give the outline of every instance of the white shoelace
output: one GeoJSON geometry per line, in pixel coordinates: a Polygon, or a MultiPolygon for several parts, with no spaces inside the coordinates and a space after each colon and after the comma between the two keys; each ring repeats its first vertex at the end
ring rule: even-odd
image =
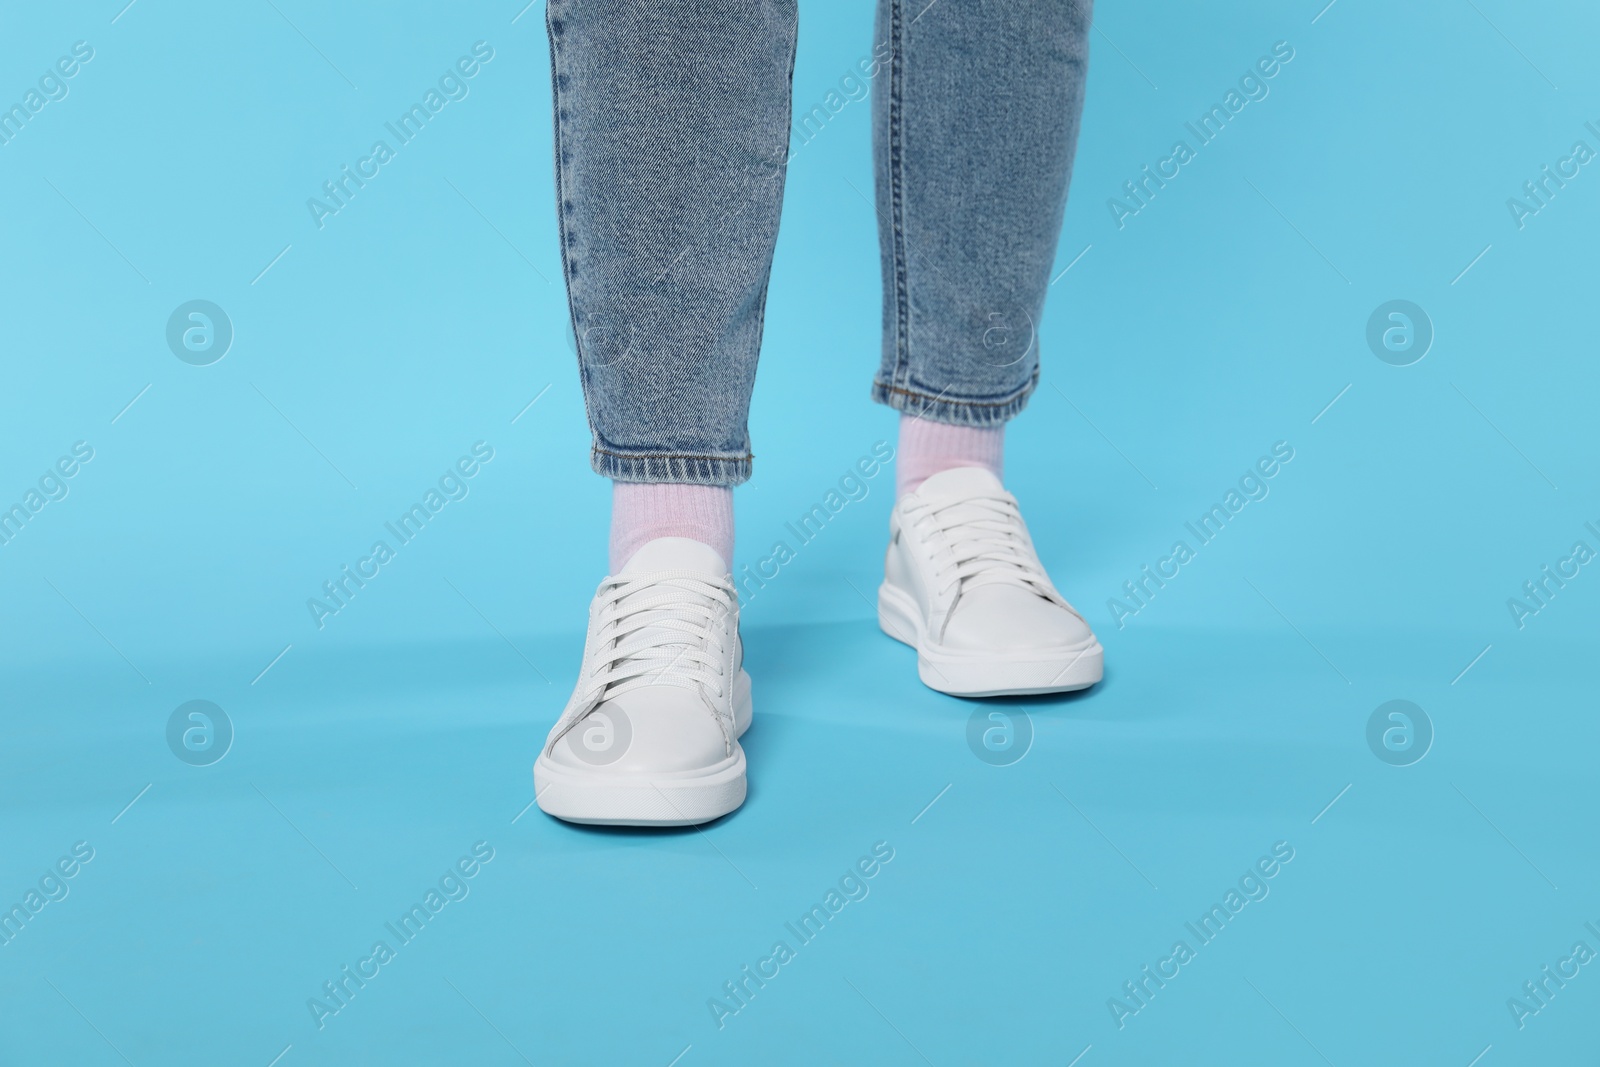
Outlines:
{"type": "Polygon", "coordinates": [[[937,532],[943,544],[935,553],[940,597],[953,588],[959,594],[984,585],[1021,586],[1046,599],[1054,599],[1051,584],[1031,547],[1020,512],[1012,498],[997,496],[981,496],[943,503],[924,504],[914,509],[912,520],[918,526],[927,525],[937,532]]]}
{"type": "Polygon", "coordinates": [[[616,576],[604,580],[597,594],[603,601],[596,614],[595,655],[587,685],[586,698],[575,709],[581,714],[604,700],[610,700],[645,686],[672,685],[699,690],[714,708],[722,700],[729,680],[725,675],[721,621],[730,611],[736,593],[730,582],[691,571],[673,571],[636,577],[616,576]]]}

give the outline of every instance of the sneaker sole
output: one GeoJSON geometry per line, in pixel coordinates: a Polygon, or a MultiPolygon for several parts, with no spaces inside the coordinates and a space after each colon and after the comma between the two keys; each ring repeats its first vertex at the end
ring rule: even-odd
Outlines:
{"type": "MultiPolygon", "coordinates": [[[[578,771],[550,760],[542,750],[533,767],[537,805],[548,815],[575,824],[666,827],[699,825],[739,809],[747,795],[746,756],[736,740],[733,754],[725,762],[703,769],[644,777],[578,771]]],[[[743,735],[752,721],[749,675],[741,670],[736,687],[734,711],[736,738],[743,735]]]]}
{"type": "Polygon", "coordinates": [[[921,613],[910,595],[886,582],[879,587],[878,616],[880,627],[887,635],[918,650],[918,678],[930,688],[953,696],[978,697],[1043,694],[1076,691],[1097,684],[1103,677],[1103,648],[1092,636],[1082,645],[1007,653],[978,653],[946,649],[927,641],[921,613]]]}

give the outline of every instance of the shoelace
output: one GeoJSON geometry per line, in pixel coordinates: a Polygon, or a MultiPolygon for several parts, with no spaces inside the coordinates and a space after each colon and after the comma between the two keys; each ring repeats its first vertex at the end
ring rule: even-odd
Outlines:
{"type": "Polygon", "coordinates": [[[913,523],[928,525],[937,531],[944,546],[935,552],[940,597],[955,588],[957,595],[983,585],[1022,586],[1042,597],[1053,598],[1050,582],[1031,547],[1018,507],[1010,497],[978,496],[942,504],[926,504],[914,510],[913,523]]]}
{"type": "Polygon", "coordinates": [[[709,579],[698,572],[684,571],[605,579],[597,594],[603,601],[596,615],[596,652],[584,704],[588,707],[649,685],[672,685],[699,690],[713,705],[722,699],[728,681],[724,671],[721,620],[731,609],[734,593],[731,582],[709,579]]]}

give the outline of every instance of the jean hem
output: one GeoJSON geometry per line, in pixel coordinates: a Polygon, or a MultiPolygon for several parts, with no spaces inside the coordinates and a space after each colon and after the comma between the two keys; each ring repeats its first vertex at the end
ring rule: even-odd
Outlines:
{"type": "Polygon", "coordinates": [[[1037,386],[1038,374],[1037,370],[1024,385],[1009,395],[993,400],[976,400],[946,397],[940,394],[896,385],[879,378],[873,382],[872,399],[906,415],[944,424],[984,428],[1002,425],[1023,411],[1037,386]]]}
{"type": "Polygon", "coordinates": [[[640,483],[672,483],[730,487],[741,484],[751,477],[753,459],[751,455],[735,456],[671,453],[617,453],[597,447],[592,448],[591,465],[596,473],[616,481],[640,483]]]}

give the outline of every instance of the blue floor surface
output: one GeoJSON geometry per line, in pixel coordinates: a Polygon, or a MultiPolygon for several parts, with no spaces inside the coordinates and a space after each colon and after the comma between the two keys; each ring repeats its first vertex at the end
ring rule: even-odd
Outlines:
{"type": "MultiPolygon", "coordinates": [[[[789,528],[896,428],[866,397],[880,330],[867,103],[848,97],[793,157],[752,422],[757,475],[737,492],[740,575],[789,549],[746,600],[744,630],[755,697],[748,803],[713,826],[662,832],[574,829],[532,808],[531,761],[577,674],[586,604],[605,566],[607,485],[587,470],[587,435],[559,281],[543,5],[94,2],[6,13],[0,33],[0,107],[42,84],[48,97],[0,147],[1,508],[25,507],[0,546],[0,1064],[376,1064],[1450,1065],[1593,1064],[1600,1038],[1600,864],[1595,854],[1600,513],[1593,237],[1600,223],[1600,128],[1594,9],[1572,2],[1099,4],[1082,141],[1045,322],[1042,387],[1008,433],[1007,470],[1049,569],[1106,645],[1106,681],[1073,697],[964,702],[921,687],[911,651],[879,633],[872,608],[894,478],[891,463],[803,543],[789,528]],[[305,202],[478,41],[495,58],[361,194],[319,225],[305,202]],[[1156,196],[1132,205],[1123,190],[1280,41],[1295,55],[1156,196]],[[465,456],[475,475],[334,614],[308,606],[465,456]],[[219,332],[196,353],[168,340],[196,300],[219,332]]],[[[873,42],[869,4],[802,0],[796,115],[824,102],[873,42]]]]}

